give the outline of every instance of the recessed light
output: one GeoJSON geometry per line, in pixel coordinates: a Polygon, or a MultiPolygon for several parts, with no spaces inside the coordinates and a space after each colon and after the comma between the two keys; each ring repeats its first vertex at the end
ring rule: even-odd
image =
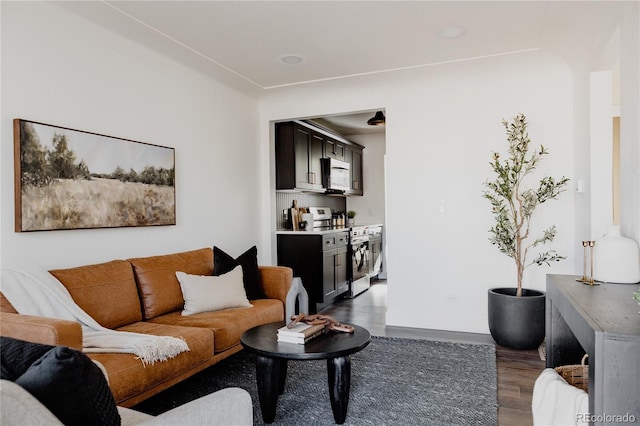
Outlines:
{"type": "Polygon", "coordinates": [[[466,30],[461,26],[448,26],[439,31],[439,35],[443,38],[456,38],[460,37],[465,34],[466,30]]]}
{"type": "Polygon", "coordinates": [[[303,62],[303,58],[299,56],[295,55],[284,55],[279,58],[281,62],[291,65],[299,64],[299,63],[303,62]]]}

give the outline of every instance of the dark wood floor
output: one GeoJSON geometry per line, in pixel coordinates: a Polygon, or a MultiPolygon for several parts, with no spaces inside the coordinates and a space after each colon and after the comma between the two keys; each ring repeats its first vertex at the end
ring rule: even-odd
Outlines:
{"type": "MultiPolygon", "coordinates": [[[[321,313],[333,316],[340,322],[357,324],[368,329],[372,335],[392,337],[400,337],[469,343],[494,343],[489,335],[398,327],[389,327],[385,326],[386,314],[386,304],[387,286],[385,281],[375,281],[370,289],[353,299],[345,299],[325,309],[321,313]]],[[[515,351],[496,345],[496,354],[498,381],[498,425],[503,426],[521,426],[532,425],[531,406],[532,391],[535,380],[545,367],[544,361],[541,361],[537,350],[527,351],[515,351]]]]}

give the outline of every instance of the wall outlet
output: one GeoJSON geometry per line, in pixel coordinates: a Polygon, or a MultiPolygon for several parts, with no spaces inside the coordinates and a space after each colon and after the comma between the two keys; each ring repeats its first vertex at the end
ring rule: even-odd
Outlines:
{"type": "Polygon", "coordinates": [[[451,304],[456,304],[460,301],[459,300],[457,295],[449,295],[445,296],[445,302],[451,304]]]}

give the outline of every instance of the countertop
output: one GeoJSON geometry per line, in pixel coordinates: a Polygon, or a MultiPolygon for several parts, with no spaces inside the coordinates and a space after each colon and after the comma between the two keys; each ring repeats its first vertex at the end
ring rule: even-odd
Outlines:
{"type": "MultiPolygon", "coordinates": [[[[341,232],[351,231],[351,227],[344,227],[337,227],[329,229],[313,230],[303,230],[297,231],[282,229],[276,231],[276,235],[323,235],[341,232]]],[[[380,223],[366,224],[362,224],[358,223],[353,227],[360,227],[365,226],[369,227],[376,226],[384,226],[380,223]]]]}
{"type": "Polygon", "coordinates": [[[302,230],[298,231],[288,230],[277,230],[275,235],[323,235],[342,232],[348,232],[351,228],[344,227],[335,228],[318,230],[302,230]]]}

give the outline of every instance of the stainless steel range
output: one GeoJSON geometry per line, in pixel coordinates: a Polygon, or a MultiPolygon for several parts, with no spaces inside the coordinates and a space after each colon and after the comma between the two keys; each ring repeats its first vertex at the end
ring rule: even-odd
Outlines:
{"type": "Polygon", "coordinates": [[[348,255],[350,259],[349,278],[349,290],[346,296],[352,298],[365,291],[370,287],[370,259],[369,236],[368,231],[366,226],[355,226],[350,229],[350,236],[348,248],[348,255]]]}

